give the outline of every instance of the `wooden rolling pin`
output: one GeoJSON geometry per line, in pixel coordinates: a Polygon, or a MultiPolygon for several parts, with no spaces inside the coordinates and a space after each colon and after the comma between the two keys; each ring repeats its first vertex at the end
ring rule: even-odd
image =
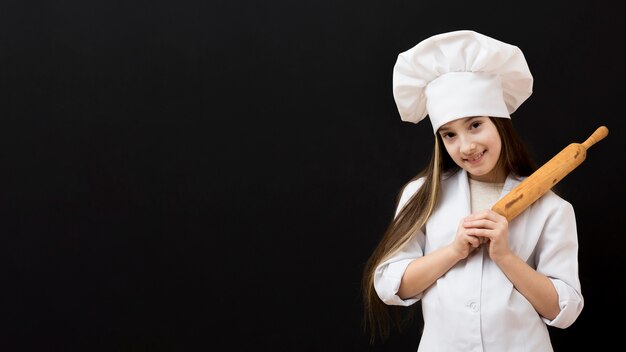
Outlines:
{"type": "Polygon", "coordinates": [[[608,135],[608,129],[604,126],[600,126],[584,143],[572,143],[565,148],[533,173],[525,179],[495,204],[491,209],[496,212],[504,216],[510,221],[523,211],[554,186],[562,179],[585,160],[587,149],[608,135]]]}

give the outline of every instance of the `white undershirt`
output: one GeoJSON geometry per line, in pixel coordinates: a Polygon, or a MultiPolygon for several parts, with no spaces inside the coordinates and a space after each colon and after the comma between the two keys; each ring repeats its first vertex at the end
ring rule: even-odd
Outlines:
{"type": "Polygon", "coordinates": [[[478,210],[490,209],[499,199],[504,183],[491,183],[478,181],[470,178],[469,180],[471,204],[471,211],[474,212],[478,210]]]}

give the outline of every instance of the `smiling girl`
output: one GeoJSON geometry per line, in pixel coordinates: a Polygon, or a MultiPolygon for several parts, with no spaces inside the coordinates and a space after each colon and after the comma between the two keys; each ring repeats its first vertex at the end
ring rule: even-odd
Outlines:
{"type": "Polygon", "coordinates": [[[402,188],[394,217],[364,268],[363,289],[366,318],[373,336],[388,336],[393,314],[392,306],[410,306],[421,300],[424,328],[420,338],[419,351],[553,351],[547,326],[567,328],[577,319],[583,308],[583,299],[578,274],[578,245],[575,215],[572,205],[550,190],[510,223],[502,216],[490,210],[491,206],[536,169],[512,125],[510,116],[532,93],[532,78],[522,52],[516,47],[472,31],[456,31],[430,37],[399,56],[394,69],[394,96],[402,120],[416,123],[429,116],[433,129],[435,143],[430,164],[402,188]]]}

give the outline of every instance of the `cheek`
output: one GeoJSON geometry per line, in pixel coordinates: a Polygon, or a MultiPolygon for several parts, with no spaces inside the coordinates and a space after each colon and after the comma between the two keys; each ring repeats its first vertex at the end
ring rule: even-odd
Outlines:
{"type": "Polygon", "coordinates": [[[488,137],[491,142],[489,145],[488,143],[490,150],[497,152],[493,154],[499,155],[502,148],[502,141],[499,135],[495,129],[493,130],[491,136],[488,137]]]}
{"type": "Polygon", "coordinates": [[[496,150],[496,154],[499,156],[501,152],[502,148],[502,144],[500,139],[498,138],[496,143],[494,143],[494,149],[496,150]]]}
{"type": "Polygon", "coordinates": [[[445,144],[445,149],[448,154],[454,159],[455,159],[459,156],[455,153],[455,148],[450,144],[445,144]]]}
{"type": "Polygon", "coordinates": [[[493,162],[496,163],[500,159],[502,151],[502,147],[500,143],[495,143],[497,144],[492,145],[490,149],[491,152],[490,152],[493,162]]]}
{"type": "Polygon", "coordinates": [[[446,148],[446,150],[449,155],[454,163],[460,167],[462,167],[463,161],[463,159],[460,153],[458,148],[446,148]]]}

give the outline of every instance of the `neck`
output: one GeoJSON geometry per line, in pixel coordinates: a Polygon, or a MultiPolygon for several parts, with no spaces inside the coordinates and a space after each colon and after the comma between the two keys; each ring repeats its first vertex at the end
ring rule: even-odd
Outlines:
{"type": "Polygon", "coordinates": [[[480,181],[478,182],[495,183],[504,183],[506,179],[507,175],[502,172],[497,172],[493,171],[489,173],[484,175],[479,176],[473,175],[468,173],[468,177],[473,180],[480,181]]]}

